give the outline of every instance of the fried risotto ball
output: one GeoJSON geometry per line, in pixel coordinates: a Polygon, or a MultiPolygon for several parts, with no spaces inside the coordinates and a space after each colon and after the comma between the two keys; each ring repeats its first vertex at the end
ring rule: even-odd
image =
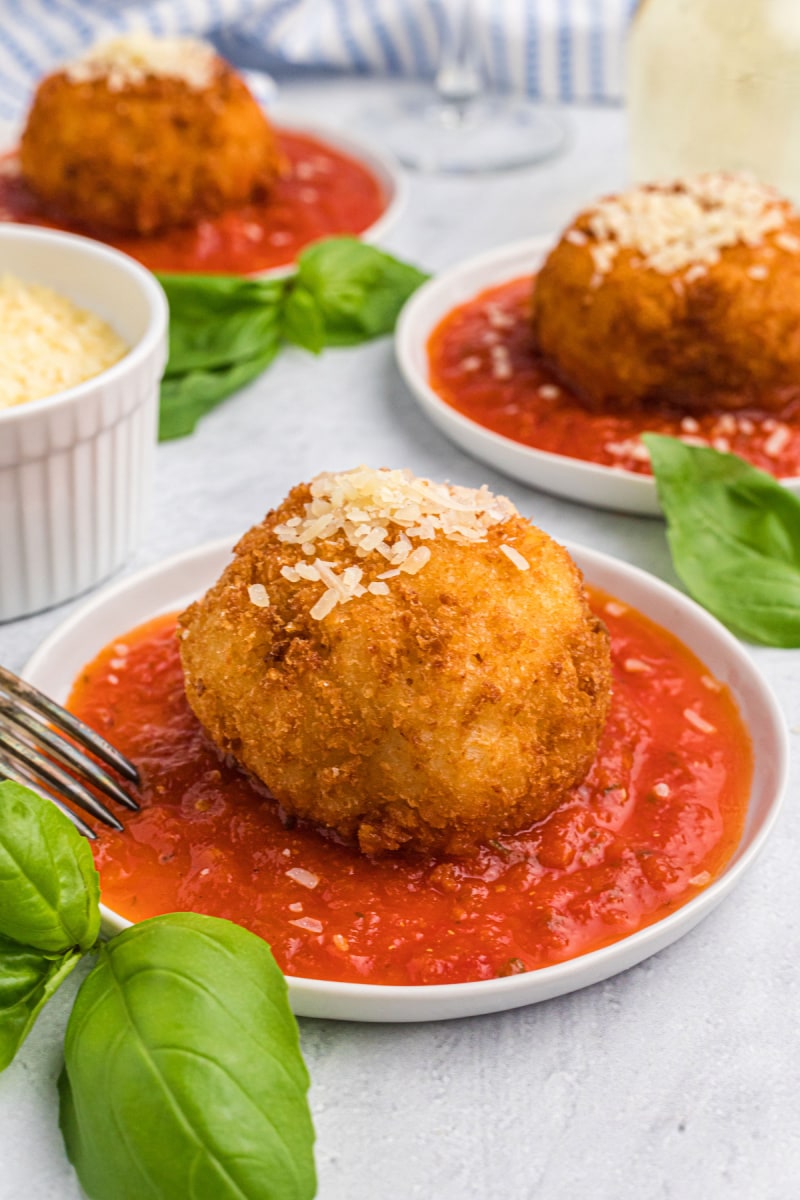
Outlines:
{"type": "Polygon", "coordinates": [[[243,81],[207,44],[187,39],[162,39],[140,34],[99,45],[82,59],[46,77],[38,87],[20,145],[21,174],[32,191],[59,216],[117,234],[145,235],[192,222],[265,195],[279,170],[280,158],[273,130],[243,81]]]}
{"type": "Polygon", "coordinates": [[[594,758],[611,697],[608,631],[589,609],[580,573],[564,549],[518,514],[510,502],[487,491],[432,484],[404,472],[361,468],[298,485],[281,505],[242,538],[220,580],[179,618],[180,643],[188,701],[215,744],[268,787],[287,814],[310,819],[371,854],[401,849],[462,853],[503,831],[518,831],[549,813],[585,775],[594,758]]]}
{"type": "Polygon", "coordinates": [[[698,415],[711,409],[780,408],[786,401],[786,389],[800,383],[800,215],[774,191],[744,177],[714,174],[671,183],[647,185],[604,200],[579,214],[546,260],[535,282],[532,313],[535,341],[554,372],[594,411],[632,412],[667,404],[698,415]]]}

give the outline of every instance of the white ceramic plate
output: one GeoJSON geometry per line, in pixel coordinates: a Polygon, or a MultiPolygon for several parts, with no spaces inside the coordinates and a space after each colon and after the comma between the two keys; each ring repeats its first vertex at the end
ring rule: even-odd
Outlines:
{"type": "MultiPolygon", "coordinates": [[[[699,606],[662,582],[636,568],[582,547],[568,547],[590,582],[635,607],[661,625],[679,633],[683,641],[733,693],[752,736],[755,759],[753,784],[746,826],[741,843],[721,877],[684,906],[658,922],[614,944],[563,963],[521,975],[471,983],[424,986],[383,986],[288,978],[292,1008],[298,1015],[363,1021],[402,1022],[455,1018],[509,1009],[552,998],[603,980],[632,966],[675,941],[694,926],[730,892],[760,850],[776,818],[785,785],[788,751],[785,724],[769,689],[738,642],[699,606]]],[[[29,661],[23,673],[30,682],[63,702],[78,671],[106,644],[157,613],[179,609],[206,589],[218,576],[231,554],[233,538],[186,553],[101,591],[52,634],[29,661]]],[[[105,932],[119,931],[129,923],[105,907],[103,911],[105,932]]]]}
{"type": "MultiPolygon", "coordinates": [[[[643,515],[661,515],[653,477],[529,447],[490,430],[452,408],[430,387],[427,342],[436,325],[455,307],[466,302],[485,289],[536,271],[553,245],[553,237],[546,236],[510,244],[471,259],[433,278],[413,295],[403,309],[396,328],[395,343],[397,361],[406,382],[423,411],[452,440],[471,455],[523,483],[592,506],[643,515]]],[[[800,496],[800,477],[780,481],[791,491],[800,496]]]]}
{"type": "MultiPolygon", "coordinates": [[[[354,137],[319,123],[302,118],[293,117],[290,111],[284,113],[277,109],[268,115],[279,130],[314,137],[358,161],[378,179],[384,191],[387,201],[386,207],[376,221],[357,235],[362,240],[371,244],[379,243],[394,224],[404,207],[406,199],[406,183],[404,174],[394,161],[360,137],[354,137]]],[[[280,277],[289,273],[294,269],[294,264],[288,264],[257,273],[260,278],[280,277]]],[[[20,142],[18,138],[0,147],[0,155],[16,148],[20,142]]]]}

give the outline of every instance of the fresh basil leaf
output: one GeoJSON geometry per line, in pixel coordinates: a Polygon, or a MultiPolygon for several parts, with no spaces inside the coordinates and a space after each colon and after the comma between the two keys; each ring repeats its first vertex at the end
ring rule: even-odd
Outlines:
{"type": "Polygon", "coordinates": [[[196,273],[158,273],[157,277],[165,291],[169,303],[177,308],[180,315],[192,313],[202,318],[212,313],[217,316],[237,312],[243,307],[259,307],[279,302],[285,283],[284,279],[266,279],[250,278],[237,275],[207,275],[196,273]]]}
{"type": "Polygon", "coordinates": [[[336,237],[319,242],[301,254],[296,276],[269,280],[214,275],[158,274],[170,306],[170,354],[161,387],[159,438],[165,440],[189,435],[204,415],[267,368],[285,340],[317,354],[324,346],[351,345],[390,332],[405,300],[427,277],[423,272],[351,237],[336,237]]]}
{"type": "Polygon", "coordinates": [[[734,455],[722,453],[709,448],[690,446],[675,438],[646,433],[642,438],[649,450],[661,505],[667,520],[667,536],[676,572],[694,598],[738,634],[752,641],[783,647],[800,647],[800,500],[769,475],[734,455]]]}
{"type": "Polygon", "coordinates": [[[49,953],[59,953],[75,948],[86,952],[95,944],[99,933],[99,882],[88,843],[54,804],[29,789],[9,781],[0,783],[0,937],[49,953]]]}
{"type": "Polygon", "coordinates": [[[285,981],[264,941],[229,921],[193,914],[174,914],[140,922],[101,947],[98,964],[80,988],[67,1029],[64,1070],[60,1080],[61,1126],[68,1153],[86,1193],[94,1200],[159,1200],[190,1196],[195,1200],[306,1200],[314,1195],[313,1128],[307,1104],[308,1075],[299,1050],[297,1027],[288,1005],[285,981]]]}
{"type": "Polygon", "coordinates": [[[317,355],[325,347],[325,323],[322,313],[313,296],[306,288],[298,284],[289,289],[284,303],[282,332],[284,339],[317,355]]]}
{"type": "Polygon", "coordinates": [[[262,357],[267,348],[276,345],[280,321],[281,305],[285,284],[283,280],[263,281],[223,276],[187,275],[159,275],[170,305],[169,357],[164,377],[171,378],[192,370],[219,368],[262,357]]]}
{"type": "Polygon", "coordinates": [[[338,237],[317,242],[302,252],[298,260],[297,287],[310,293],[322,315],[325,329],[325,346],[350,345],[391,332],[401,308],[407,299],[428,277],[424,272],[354,238],[338,237]]]}
{"type": "Polygon", "coordinates": [[[83,956],[79,950],[69,950],[59,955],[48,955],[32,948],[21,946],[0,938],[0,1071],[4,1070],[12,1061],[31,1029],[41,1009],[83,956]]]}
{"type": "Polygon", "coordinates": [[[240,389],[265,370],[277,354],[279,346],[277,336],[272,343],[264,347],[263,353],[251,359],[214,370],[194,370],[177,377],[162,380],[160,393],[159,440],[163,441],[185,436],[191,433],[202,416],[216,407],[221,401],[240,389]]]}
{"type": "Polygon", "coordinates": [[[280,309],[277,304],[266,308],[255,309],[247,308],[215,321],[195,321],[184,319],[174,324],[170,337],[170,353],[165,375],[169,379],[195,369],[213,369],[260,357],[266,347],[276,345],[279,329],[280,309]]]}

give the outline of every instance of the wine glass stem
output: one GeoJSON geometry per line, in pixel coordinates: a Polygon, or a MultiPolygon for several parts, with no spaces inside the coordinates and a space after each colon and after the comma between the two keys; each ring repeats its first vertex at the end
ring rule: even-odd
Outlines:
{"type": "Polygon", "coordinates": [[[470,104],[483,92],[483,83],[477,49],[475,33],[475,17],[473,0],[447,0],[442,44],[435,81],[436,92],[443,106],[450,111],[454,124],[465,117],[470,104]]]}

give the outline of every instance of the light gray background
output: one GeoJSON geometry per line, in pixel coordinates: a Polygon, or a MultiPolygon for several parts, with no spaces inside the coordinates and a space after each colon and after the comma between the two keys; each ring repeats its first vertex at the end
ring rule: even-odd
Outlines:
{"type": "MultiPolygon", "coordinates": [[[[798,1130],[800,931],[797,878],[800,830],[795,798],[800,720],[796,652],[752,649],[752,656],[772,683],[792,729],[793,774],[785,810],[770,844],[733,896],[682,941],[623,975],[565,998],[500,1015],[416,1026],[373,1026],[302,1020],[302,1042],[311,1075],[321,1200],[793,1200],[800,1192],[800,1134],[798,1130]]],[[[130,572],[217,536],[238,533],[256,521],[299,479],[359,464],[406,466],[423,475],[501,490],[555,538],[579,541],[618,556],[674,583],[661,522],[594,511],[517,485],[460,453],[421,416],[398,376],[389,340],[363,347],[326,353],[317,361],[299,351],[285,352],[265,376],[206,418],[194,437],[159,447],[153,521],[130,572]]],[[[624,118],[617,110],[571,110],[569,152],[541,167],[472,180],[411,176],[408,208],[386,242],[389,248],[435,271],[508,241],[560,229],[577,207],[626,182],[624,118]]],[[[80,976],[79,971],[46,1010],[18,1059],[0,1079],[0,1197],[4,1200],[74,1200],[81,1194],[64,1154],[58,1129],[55,1086],[65,1022],[80,976]]],[[[281,99],[296,110],[348,129],[351,115],[390,85],[339,82],[286,87],[281,99]]],[[[0,661],[16,669],[76,604],[0,628],[0,661]]]]}

